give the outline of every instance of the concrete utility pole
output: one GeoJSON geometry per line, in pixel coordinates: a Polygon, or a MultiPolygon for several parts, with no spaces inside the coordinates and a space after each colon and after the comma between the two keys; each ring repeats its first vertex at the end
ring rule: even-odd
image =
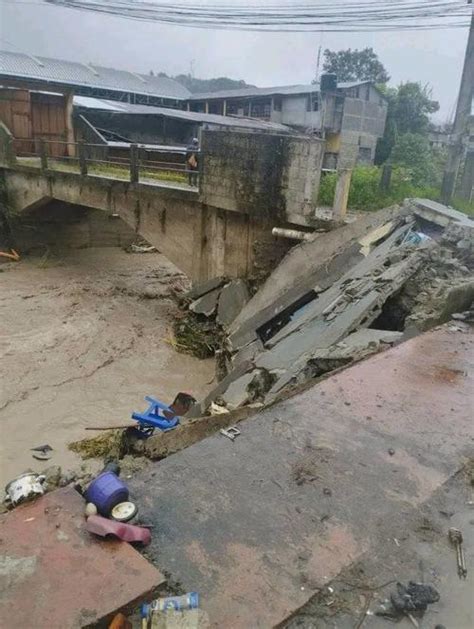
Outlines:
{"type": "MultiPolygon", "coordinates": [[[[444,203],[449,204],[455,192],[456,182],[458,173],[464,150],[464,140],[468,133],[468,122],[471,111],[474,88],[474,12],[471,17],[471,22],[460,87],[448,158],[443,178],[441,190],[441,198],[444,203]]],[[[468,0],[468,4],[472,5],[472,0],[468,0]]]]}

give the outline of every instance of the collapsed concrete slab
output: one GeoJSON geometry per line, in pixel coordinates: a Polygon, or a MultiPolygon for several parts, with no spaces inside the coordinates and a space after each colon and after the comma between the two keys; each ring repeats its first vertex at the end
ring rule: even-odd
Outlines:
{"type": "Polygon", "coordinates": [[[188,300],[195,300],[220,287],[223,286],[226,280],[224,277],[218,276],[205,281],[195,284],[192,289],[186,292],[182,297],[188,300]]]}
{"type": "Polygon", "coordinates": [[[216,311],[220,293],[220,287],[209,292],[208,292],[195,300],[189,306],[189,310],[197,314],[202,314],[207,317],[211,317],[216,311]]]}
{"type": "Polygon", "coordinates": [[[217,315],[217,321],[225,327],[229,326],[234,320],[248,301],[250,296],[249,295],[247,287],[244,281],[240,279],[233,280],[224,286],[220,294],[217,315]]]}
{"type": "Polygon", "coordinates": [[[449,211],[442,213],[440,221],[429,222],[426,216],[437,209],[408,201],[403,208],[390,208],[346,237],[346,249],[340,247],[340,240],[328,247],[324,264],[308,263],[308,278],[297,278],[298,287],[283,294],[279,283],[283,269],[302,268],[301,249],[295,261],[287,257],[276,271],[275,301],[261,311],[252,315],[253,302],[264,303],[269,297],[269,281],[262,288],[263,297],[256,294],[230,327],[227,339],[227,349],[231,356],[231,370],[214,391],[210,393],[200,406],[199,412],[206,411],[209,403],[218,397],[219,403],[230,408],[256,400],[267,403],[280,396],[285,389],[384,348],[386,344],[369,339],[370,334],[353,337],[354,333],[371,327],[392,332],[397,339],[406,331],[406,336],[447,320],[454,311],[468,309],[472,298],[471,282],[474,265],[474,222],[465,216],[461,222],[456,215],[448,225],[443,226],[449,211]],[[253,374],[259,374],[259,387],[250,386],[253,374]],[[350,339],[342,353],[340,344],[346,339],[350,339]],[[424,317],[420,314],[423,306],[430,316],[424,317]],[[419,205],[425,214],[419,215],[419,205]],[[294,301],[288,305],[289,295],[294,301]]]}

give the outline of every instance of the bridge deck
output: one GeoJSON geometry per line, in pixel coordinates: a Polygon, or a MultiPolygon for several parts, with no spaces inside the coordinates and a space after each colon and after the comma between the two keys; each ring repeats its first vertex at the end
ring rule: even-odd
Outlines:
{"type": "MultiPolygon", "coordinates": [[[[179,172],[150,170],[144,169],[140,170],[140,183],[150,185],[172,189],[178,189],[198,193],[198,187],[191,186],[187,183],[185,174],[179,172]]],[[[121,166],[117,164],[101,163],[88,164],[88,177],[98,177],[104,179],[109,179],[130,182],[130,169],[126,166],[121,166]]],[[[80,174],[79,166],[77,160],[67,161],[68,157],[65,160],[55,159],[48,159],[48,170],[53,171],[69,173],[80,174]]],[[[18,166],[23,166],[40,169],[42,160],[38,157],[16,157],[18,166]]]]}

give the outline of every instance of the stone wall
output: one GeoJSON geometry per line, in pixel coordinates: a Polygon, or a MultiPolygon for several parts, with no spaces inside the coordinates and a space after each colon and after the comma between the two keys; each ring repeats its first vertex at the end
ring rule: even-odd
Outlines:
{"type": "Polygon", "coordinates": [[[236,211],[264,220],[279,222],[290,220],[294,217],[307,215],[309,207],[317,196],[323,152],[323,142],[318,139],[310,139],[306,137],[265,134],[242,133],[223,131],[205,131],[202,135],[202,157],[201,161],[202,175],[201,199],[206,204],[232,211],[236,211]]]}

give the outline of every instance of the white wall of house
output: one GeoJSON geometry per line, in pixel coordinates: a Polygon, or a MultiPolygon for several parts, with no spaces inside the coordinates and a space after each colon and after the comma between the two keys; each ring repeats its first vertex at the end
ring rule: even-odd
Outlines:
{"type": "MultiPolygon", "coordinates": [[[[319,128],[321,124],[321,116],[320,111],[307,111],[307,107],[308,95],[296,95],[294,96],[287,96],[282,98],[282,108],[281,112],[272,112],[272,121],[274,114],[281,114],[280,123],[285,124],[299,126],[307,128],[312,127],[319,128]]],[[[314,94],[315,99],[319,97],[314,94]]]]}

